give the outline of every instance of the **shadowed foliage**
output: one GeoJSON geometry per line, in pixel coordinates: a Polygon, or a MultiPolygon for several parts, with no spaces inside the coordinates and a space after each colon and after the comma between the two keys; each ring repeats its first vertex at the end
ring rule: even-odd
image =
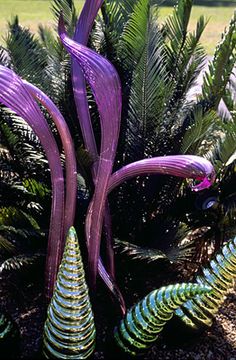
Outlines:
{"type": "MultiPolygon", "coordinates": [[[[106,0],[91,32],[89,45],[112,62],[120,75],[122,86],[122,110],[121,129],[114,171],[134,161],[161,155],[184,154],[202,155],[213,162],[218,173],[215,186],[200,193],[191,192],[186,181],[169,176],[157,175],[138,177],[122,185],[109,196],[114,235],[118,240],[121,251],[149,262],[164,258],[172,263],[195,260],[201,262],[209,257],[208,249],[218,249],[225,240],[234,233],[235,199],[234,185],[235,179],[235,103],[230,91],[233,87],[231,75],[235,62],[235,37],[236,19],[234,15],[217,48],[197,97],[191,95],[200,73],[205,66],[206,55],[200,41],[207,22],[204,16],[200,17],[193,32],[189,32],[188,28],[192,7],[192,0],[180,0],[164,23],[160,23],[158,15],[158,2],[145,0],[126,1],[106,0]],[[227,116],[218,113],[217,108],[222,98],[227,106],[227,116]]],[[[2,107],[0,119],[1,142],[0,153],[1,172],[0,223],[0,240],[2,261],[10,257],[5,252],[13,251],[15,256],[24,254],[30,246],[35,254],[45,250],[51,200],[50,173],[45,156],[38,139],[23,120],[2,107]]],[[[50,96],[64,116],[73,136],[79,170],[78,182],[79,188],[77,203],[79,214],[76,226],[82,227],[89,200],[93,193],[91,166],[96,160],[85,150],[77,119],[72,89],[70,59],[53,30],[40,26],[38,39],[20,25],[16,17],[10,24],[5,46],[0,52],[0,62],[10,67],[24,78],[36,85],[50,96]]],[[[55,1],[52,5],[56,26],[61,9],[64,15],[68,33],[73,34],[77,17],[73,0],[55,1]]],[[[97,146],[100,147],[100,131],[98,111],[92,94],[88,90],[88,100],[97,146]]],[[[61,150],[62,148],[58,134],[48,114],[46,117],[61,150]]],[[[62,161],[65,154],[61,151],[62,161]]]]}

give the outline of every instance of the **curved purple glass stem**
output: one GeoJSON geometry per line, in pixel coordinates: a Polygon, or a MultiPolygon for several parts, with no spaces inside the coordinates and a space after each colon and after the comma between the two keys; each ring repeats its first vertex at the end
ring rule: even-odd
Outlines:
{"type": "Polygon", "coordinates": [[[98,259],[100,251],[100,246],[102,226],[104,215],[105,202],[107,197],[107,188],[112,169],[116,151],[119,133],[121,113],[121,86],[118,74],[110,62],[92,50],[70,39],[66,34],[62,16],[59,22],[59,35],[63,44],[69,53],[77,60],[83,71],[85,77],[92,89],[98,108],[100,114],[101,128],[101,147],[94,193],[86,219],[86,231],[89,253],[89,259],[90,281],[92,286],[95,288],[98,265],[98,259]],[[110,94],[109,98],[106,94],[110,94]]]}
{"type": "Polygon", "coordinates": [[[31,95],[22,81],[12,70],[0,65],[0,100],[3,104],[11,109],[24,119],[32,128],[35,133],[38,137],[46,154],[50,168],[52,185],[52,199],[50,225],[49,234],[47,255],[45,277],[45,291],[46,299],[49,300],[52,294],[57,272],[60,262],[60,258],[63,234],[64,206],[64,181],[63,174],[58,147],[49,127],[36,102],[31,95]]]}
{"type": "Polygon", "coordinates": [[[215,179],[215,172],[213,167],[211,163],[207,160],[203,158],[198,156],[188,155],[172,155],[174,156],[169,156],[150,158],[135,162],[132,163],[123,167],[111,175],[109,183],[108,191],[111,192],[114,188],[118,186],[125,181],[133,177],[148,174],[161,174],[177,176],[178,177],[195,179],[201,181],[200,184],[194,186],[191,188],[195,191],[202,190],[211,186],[215,179]]]}
{"type": "MultiPolygon", "coordinates": [[[[67,233],[69,229],[74,223],[75,213],[76,207],[77,185],[77,172],[76,159],[74,147],[72,138],[69,129],[65,120],[61,113],[56,106],[48,96],[42,91],[35,86],[25,81],[24,83],[31,95],[43,105],[51,116],[53,121],[56,126],[60,136],[65,154],[66,180],[66,190],[65,209],[64,232],[64,240],[67,233]]],[[[63,253],[63,247],[62,250],[63,253]]]]}
{"type": "MultiPolygon", "coordinates": [[[[76,107],[77,112],[85,145],[85,146],[88,151],[94,158],[98,158],[98,153],[94,135],[92,126],[91,121],[87,98],[86,85],[83,73],[79,65],[75,59],[72,59],[72,77],[73,89],[76,107]]],[[[83,45],[87,45],[88,40],[93,24],[95,18],[104,0],[86,0],[78,20],[75,31],[74,38],[75,41],[83,45]]]]}
{"type": "MultiPolygon", "coordinates": [[[[92,126],[87,98],[86,83],[83,73],[77,61],[72,58],[72,76],[73,90],[76,108],[79,120],[85,147],[94,159],[98,159],[98,153],[95,139],[92,126]]],[[[87,45],[88,40],[94,21],[101,6],[104,0],[86,0],[77,22],[74,37],[75,41],[83,45],[87,45]]],[[[111,223],[111,218],[109,210],[109,204],[107,200],[105,207],[105,214],[104,223],[106,239],[107,267],[112,277],[115,277],[114,254],[112,240],[112,232],[108,225],[111,223]]],[[[96,182],[97,166],[97,162],[95,162],[92,167],[92,175],[94,183],[96,182]]],[[[103,272],[99,275],[103,276],[103,272]]],[[[100,273],[101,268],[100,266],[99,271],[100,273]]]]}

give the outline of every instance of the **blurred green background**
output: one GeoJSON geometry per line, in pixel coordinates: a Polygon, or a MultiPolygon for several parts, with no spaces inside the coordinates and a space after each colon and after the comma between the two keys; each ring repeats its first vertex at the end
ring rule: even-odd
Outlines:
{"type": "MultiPolygon", "coordinates": [[[[3,43],[3,39],[6,34],[6,27],[7,21],[11,19],[12,16],[19,15],[20,23],[25,26],[30,28],[34,32],[36,33],[39,23],[50,26],[53,25],[52,15],[50,9],[50,0],[0,0],[0,42],[3,43]]],[[[202,38],[202,43],[210,56],[213,52],[217,42],[219,41],[222,32],[229,22],[235,8],[232,4],[236,3],[235,1],[227,0],[198,0],[194,3],[198,1],[201,3],[207,3],[212,5],[224,3],[224,6],[194,6],[190,24],[190,30],[194,30],[197,19],[202,14],[209,18],[209,22],[202,38]]],[[[160,22],[171,12],[171,7],[162,6],[160,12],[160,22]]],[[[77,7],[78,11],[80,11],[84,1],[82,0],[76,0],[75,3],[77,7]]],[[[175,3],[175,0],[168,0],[168,3],[175,3]]],[[[162,3],[167,4],[167,0],[162,3]]]]}

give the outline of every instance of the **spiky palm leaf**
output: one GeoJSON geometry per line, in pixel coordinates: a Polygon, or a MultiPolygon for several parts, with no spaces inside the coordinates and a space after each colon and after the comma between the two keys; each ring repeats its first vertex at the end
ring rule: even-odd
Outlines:
{"type": "Polygon", "coordinates": [[[160,261],[165,261],[171,266],[173,263],[178,264],[191,260],[196,250],[196,245],[193,241],[183,242],[189,230],[182,231],[180,228],[175,239],[169,248],[165,247],[165,250],[161,251],[161,250],[149,247],[139,246],[126,241],[115,239],[115,247],[118,254],[122,254],[126,255],[129,259],[134,260],[143,261],[147,263],[156,263],[160,261]],[[182,236],[179,235],[182,232],[182,236]]]}
{"type": "Polygon", "coordinates": [[[0,234],[0,249],[1,253],[7,252],[8,253],[13,253],[15,252],[15,248],[13,244],[8,240],[0,234]]]}
{"type": "MultiPolygon", "coordinates": [[[[210,151],[219,168],[219,182],[214,191],[220,190],[228,172],[228,178],[235,179],[228,167],[223,164],[232,153],[231,149],[232,142],[229,125],[217,119],[215,112],[219,97],[226,98],[230,72],[235,61],[234,49],[235,43],[233,34],[235,29],[235,19],[231,24],[215,54],[209,73],[205,78],[202,98],[191,101],[188,97],[189,91],[194,84],[205,62],[205,54],[199,42],[207,22],[202,16],[198,21],[195,32],[188,33],[188,23],[191,12],[192,0],[180,0],[172,15],[161,26],[158,22],[158,12],[155,6],[156,1],[138,0],[126,0],[122,2],[115,0],[107,0],[104,4],[101,17],[92,33],[90,41],[91,46],[111,60],[116,67],[122,79],[123,99],[123,110],[120,140],[115,167],[118,168],[132,160],[155,155],[188,152],[204,155],[210,151]],[[219,142],[218,151],[213,150],[218,130],[226,133],[219,142]],[[219,94],[213,101],[210,95],[214,81],[214,94],[219,94]],[[220,76],[222,81],[217,82],[215,75],[220,76]],[[207,143],[211,136],[211,143],[207,143]]],[[[168,244],[177,236],[175,240],[179,247],[177,231],[171,240],[168,235],[171,222],[178,225],[181,221],[186,224],[190,232],[210,224],[211,228],[205,235],[204,244],[215,235],[213,223],[221,216],[221,221],[217,222],[223,227],[224,221],[222,216],[227,208],[233,211],[234,197],[225,191],[225,195],[220,197],[221,204],[216,213],[215,208],[199,210],[198,202],[205,203],[212,193],[205,192],[206,199],[200,201],[197,195],[191,194],[179,180],[162,177],[146,177],[122,186],[112,197],[112,207],[114,230],[118,237],[128,239],[133,243],[163,250],[162,242],[168,244]],[[140,240],[146,232],[150,238],[145,244],[140,240]],[[128,207],[133,210],[124,213],[123,209],[128,207]],[[190,215],[186,216],[187,210],[190,215]]],[[[78,160],[86,180],[83,184],[84,190],[81,194],[85,200],[83,204],[85,212],[89,192],[92,188],[89,176],[89,167],[83,161],[83,155],[80,151],[81,139],[79,135],[73,98],[70,74],[70,60],[50,29],[40,28],[40,40],[31,37],[28,31],[20,28],[15,22],[16,35],[11,29],[10,48],[15,44],[22,52],[24,61],[30,65],[26,67],[25,77],[32,73],[34,64],[28,56],[35,60],[35,73],[38,74],[42,64],[42,77],[36,77],[42,88],[47,84],[47,92],[58,106],[65,117],[73,133],[78,155],[78,160]],[[22,44],[28,49],[23,51],[22,44]]],[[[20,197],[31,196],[31,191],[25,185],[25,180],[32,179],[48,189],[48,170],[42,171],[44,158],[33,156],[34,151],[41,154],[35,139],[28,139],[31,145],[30,149],[24,148],[26,159],[30,158],[30,152],[39,165],[31,161],[38,176],[19,177],[24,169],[23,159],[13,153],[19,149],[13,147],[11,158],[3,161],[12,179],[11,188],[20,197]],[[16,167],[14,159],[18,159],[22,169],[20,173],[16,167]]],[[[68,29],[71,33],[75,24],[75,10],[73,0],[55,0],[52,5],[56,21],[62,8],[68,29]]],[[[12,63],[16,63],[20,71],[24,71],[23,66],[13,49],[11,53],[12,63]]],[[[99,122],[93,99],[90,104],[95,125],[99,122]]],[[[34,189],[36,193],[35,203],[40,205],[44,196],[40,199],[40,190],[34,189]]],[[[100,128],[95,126],[95,135],[99,143],[100,128]]],[[[232,102],[228,102],[229,109],[233,112],[232,102]]],[[[12,132],[12,123],[6,122],[12,132]]]]}
{"type": "Polygon", "coordinates": [[[225,31],[220,42],[217,47],[212,61],[209,66],[209,70],[204,77],[204,81],[202,89],[203,93],[203,98],[208,100],[209,104],[217,108],[218,105],[222,97],[225,93],[226,86],[228,83],[236,61],[236,41],[235,37],[236,25],[236,13],[235,11],[228,28],[225,31]]]}
{"type": "Polygon", "coordinates": [[[44,73],[44,70],[47,64],[47,54],[45,50],[42,46],[37,38],[33,35],[32,35],[28,29],[22,28],[19,24],[19,20],[17,15],[12,21],[8,23],[9,31],[6,40],[6,46],[11,66],[21,77],[34,83],[35,85],[42,86],[47,90],[48,86],[47,79],[44,73]]]}
{"type": "Polygon", "coordinates": [[[77,19],[77,14],[74,2],[73,0],[53,0],[52,5],[52,11],[54,15],[55,19],[55,27],[57,30],[57,27],[60,15],[62,12],[64,17],[65,23],[68,29],[67,28],[69,35],[73,35],[77,19]]]}
{"type": "Polygon", "coordinates": [[[215,111],[209,111],[203,114],[203,110],[201,106],[199,106],[194,109],[193,116],[192,125],[186,131],[182,140],[181,149],[181,153],[185,154],[189,153],[194,154],[200,154],[200,147],[202,143],[205,139],[209,137],[214,129],[215,124],[219,119],[215,111]]]}
{"type": "Polygon", "coordinates": [[[45,257],[44,255],[39,253],[34,253],[36,254],[24,254],[11,257],[2,262],[0,266],[0,274],[5,273],[5,274],[14,271],[20,271],[24,270],[25,271],[26,269],[31,271],[32,270],[32,266],[38,267],[39,265],[45,257]]]}
{"type": "Polygon", "coordinates": [[[152,262],[161,260],[165,260],[169,261],[168,257],[162,252],[161,251],[157,249],[145,248],[135,245],[129,242],[123,241],[116,239],[115,242],[115,246],[118,252],[130,256],[128,257],[134,260],[144,260],[148,262],[152,262]]]}

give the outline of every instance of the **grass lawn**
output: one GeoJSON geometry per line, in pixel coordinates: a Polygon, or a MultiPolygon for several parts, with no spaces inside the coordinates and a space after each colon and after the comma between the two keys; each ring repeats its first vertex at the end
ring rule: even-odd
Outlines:
{"type": "MultiPolygon", "coordinates": [[[[194,6],[192,12],[190,26],[190,30],[194,30],[196,25],[197,19],[203,14],[209,21],[205,30],[202,36],[201,41],[209,55],[213,55],[217,42],[221,39],[221,34],[225,28],[229,23],[235,9],[235,7],[228,7],[224,6],[220,7],[214,7],[194,6]]],[[[163,7],[160,11],[160,17],[163,18],[167,16],[171,12],[171,8],[163,7]]]]}
{"type": "MultiPolygon", "coordinates": [[[[39,23],[50,26],[53,24],[50,8],[50,0],[0,0],[0,42],[3,42],[2,38],[6,32],[6,26],[7,20],[10,20],[12,16],[18,14],[21,22],[24,26],[29,27],[32,31],[36,32],[39,23]]],[[[221,33],[227,25],[232,17],[234,8],[232,7],[211,7],[195,6],[191,17],[190,30],[194,30],[198,16],[203,14],[210,19],[204,34],[202,38],[202,42],[206,49],[208,54],[212,54],[216,45],[217,41],[219,41],[221,33]]],[[[162,21],[172,10],[172,7],[163,7],[160,11],[160,17],[162,21]]],[[[79,12],[84,1],[82,0],[76,0],[75,3],[79,12]]]]}
{"type": "MultiPolygon", "coordinates": [[[[7,26],[7,21],[11,19],[15,15],[19,15],[20,23],[25,26],[30,28],[33,32],[37,32],[38,24],[48,25],[49,26],[53,24],[52,20],[53,16],[50,9],[51,7],[51,0],[0,0],[0,42],[3,42],[2,38],[6,32],[7,26]]],[[[75,0],[76,8],[77,6],[78,11],[81,10],[84,0],[75,0]]]]}

